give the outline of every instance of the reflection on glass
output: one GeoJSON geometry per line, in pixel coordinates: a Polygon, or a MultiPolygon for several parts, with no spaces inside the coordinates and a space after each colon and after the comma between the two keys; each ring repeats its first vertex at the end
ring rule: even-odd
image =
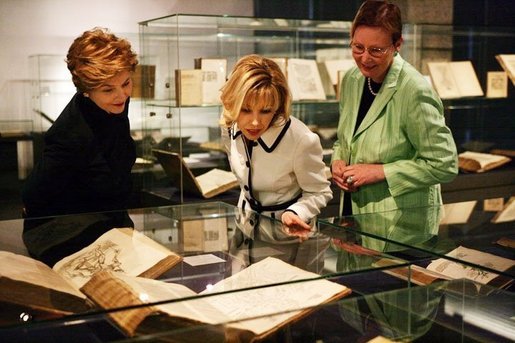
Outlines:
{"type": "Polygon", "coordinates": [[[255,212],[239,209],[235,219],[236,228],[230,244],[229,252],[233,258],[233,272],[243,269],[249,265],[259,261],[269,256],[275,257],[305,270],[320,273],[324,267],[324,252],[329,246],[329,237],[314,231],[308,233],[304,232],[292,232],[279,221],[260,215],[255,212]]]}
{"type": "Polygon", "coordinates": [[[103,234],[113,228],[134,227],[134,224],[126,211],[115,212],[95,213],[66,216],[25,219],[22,238],[25,245],[31,257],[41,261],[52,267],[57,261],[78,251],[92,243],[103,234]]]}

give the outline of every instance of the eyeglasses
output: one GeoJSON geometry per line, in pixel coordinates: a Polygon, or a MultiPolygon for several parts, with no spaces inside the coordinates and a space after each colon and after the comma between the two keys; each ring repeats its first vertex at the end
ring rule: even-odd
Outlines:
{"type": "Polygon", "coordinates": [[[365,48],[363,45],[352,43],[350,45],[352,52],[353,53],[359,55],[363,54],[366,50],[371,56],[378,58],[382,57],[391,47],[392,46],[384,47],[386,48],[373,47],[365,48]]]}

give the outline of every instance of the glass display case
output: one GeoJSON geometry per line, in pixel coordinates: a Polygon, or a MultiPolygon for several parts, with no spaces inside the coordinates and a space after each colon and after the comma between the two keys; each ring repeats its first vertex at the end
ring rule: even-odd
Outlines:
{"type": "MultiPolygon", "coordinates": [[[[512,281],[514,273],[467,262],[463,256],[446,257],[446,248],[462,242],[439,239],[440,208],[411,209],[405,212],[380,213],[319,221],[317,228],[309,232],[293,232],[277,221],[218,201],[113,212],[0,222],[0,256],[2,263],[0,282],[0,333],[3,341],[49,340],[59,338],[94,341],[176,339],[180,341],[197,340],[208,332],[214,341],[230,341],[231,334],[241,334],[241,326],[233,332],[235,322],[261,323],[256,316],[274,325],[258,333],[265,339],[276,337],[302,337],[310,332],[308,342],[333,337],[364,337],[381,334],[387,338],[412,340],[421,337],[434,337],[451,342],[458,338],[497,342],[513,338],[513,330],[503,326],[513,315],[513,295],[502,291],[492,283],[483,284],[464,279],[452,281],[442,273],[429,270],[427,266],[443,258],[445,263],[458,262],[483,273],[496,273],[512,281]],[[35,260],[57,266],[70,255],[78,268],[73,269],[90,280],[81,289],[92,301],[83,309],[64,313],[41,305],[58,304],[62,296],[54,288],[33,286],[43,272],[35,260]],[[110,240],[107,249],[98,237],[127,226],[180,257],[176,264],[163,270],[155,279],[134,277],[127,268],[124,256],[129,256],[141,263],[152,255],[144,250],[142,240],[133,238],[138,243],[129,249],[110,240]],[[216,303],[221,312],[236,306],[232,318],[223,316],[208,320],[207,308],[216,303]],[[21,270],[20,256],[30,256],[30,264],[38,268],[38,272],[29,273],[30,268],[21,270]],[[99,270],[124,270],[124,274],[110,273],[116,277],[100,277],[99,270]],[[178,308],[186,308],[187,318],[178,319],[169,313],[177,314],[178,308]],[[154,315],[163,311],[169,315],[154,315]],[[88,291],[87,285],[94,280],[88,291]]],[[[489,242],[495,237],[470,230],[467,241],[489,242]]],[[[247,332],[242,339],[248,342],[254,335],[247,332]]],[[[500,235],[511,233],[499,228],[500,235]]],[[[508,281],[503,287],[512,287],[508,281]]]]}
{"type": "Polygon", "coordinates": [[[342,217],[323,218],[319,220],[319,232],[330,235],[343,229],[347,232],[359,233],[360,244],[364,247],[383,252],[414,262],[427,269],[439,272],[451,278],[468,278],[474,281],[499,287],[511,286],[515,273],[515,256],[512,245],[515,238],[513,227],[515,219],[513,215],[514,198],[508,199],[497,198],[484,201],[474,201],[450,204],[439,207],[431,207],[409,208],[392,211],[342,217]]]}
{"type": "MultiPolygon", "coordinates": [[[[148,88],[150,95],[142,100],[142,156],[155,161],[152,149],[164,149],[174,151],[191,160],[191,167],[194,174],[202,173],[205,169],[198,167],[198,159],[208,162],[210,167],[229,168],[219,144],[219,119],[222,106],[215,100],[219,86],[207,86],[206,81],[188,90],[189,94],[199,94],[198,100],[184,104],[177,100],[177,90],[185,89],[183,78],[176,78],[176,70],[186,73],[202,67],[202,60],[222,61],[222,79],[229,74],[235,62],[245,54],[255,53],[274,58],[281,63],[293,59],[316,60],[326,97],[317,100],[299,99],[294,100],[292,113],[318,133],[325,151],[325,161],[329,161],[338,121],[337,83],[338,71],[347,68],[353,62],[349,47],[350,22],[280,19],[221,16],[203,16],[178,14],[140,22],[140,37],[141,61],[152,73],[141,86],[148,88]],[[205,95],[206,87],[210,87],[215,97],[203,102],[200,95],[205,95]]],[[[470,61],[483,91],[483,96],[444,99],[446,120],[452,130],[460,152],[467,150],[485,152],[495,149],[511,154],[515,146],[513,135],[514,123],[511,116],[514,106],[513,87],[510,81],[507,86],[507,97],[497,98],[487,97],[487,72],[503,70],[495,58],[496,54],[514,54],[515,32],[510,28],[464,28],[442,25],[405,24],[403,28],[404,43],[401,52],[403,57],[429,78],[428,63],[438,61],[470,61]],[[497,44],[501,36],[503,44],[497,44]]],[[[515,190],[515,175],[512,163],[488,173],[497,176],[484,178],[479,175],[467,175],[463,182],[461,175],[452,183],[444,186],[443,193],[449,192],[448,202],[461,201],[481,197],[482,192],[500,192],[500,196],[510,196],[515,190]]],[[[151,171],[144,183],[144,190],[168,200],[184,202],[184,191],[180,184],[177,191],[170,191],[170,179],[157,162],[147,168],[151,171]]],[[[208,74],[205,70],[201,73],[205,79],[208,74]]]]}

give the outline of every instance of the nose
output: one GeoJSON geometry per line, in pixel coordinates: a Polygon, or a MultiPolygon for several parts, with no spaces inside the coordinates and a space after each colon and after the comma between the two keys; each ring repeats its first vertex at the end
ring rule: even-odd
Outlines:
{"type": "Polygon", "coordinates": [[[259,124],[259,117],[257,113],[253,113],[252,121],[252,125],[254,126],[258,126],[259,124]]]}
{"type": "Polygon", "coordinates": [[[362,54],[362,59],[366,60],[370,60],[374,58],[373,57],[369,52],[367,48],[362,54]]]}

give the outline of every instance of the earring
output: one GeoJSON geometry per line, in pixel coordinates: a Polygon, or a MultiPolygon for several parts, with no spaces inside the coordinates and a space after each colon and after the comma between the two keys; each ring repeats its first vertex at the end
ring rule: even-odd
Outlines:
{"type": "Polygon", "coordinates": [[[89,97],[89,94],[85,92],[83,94],[84,97],[89,97]]]}

